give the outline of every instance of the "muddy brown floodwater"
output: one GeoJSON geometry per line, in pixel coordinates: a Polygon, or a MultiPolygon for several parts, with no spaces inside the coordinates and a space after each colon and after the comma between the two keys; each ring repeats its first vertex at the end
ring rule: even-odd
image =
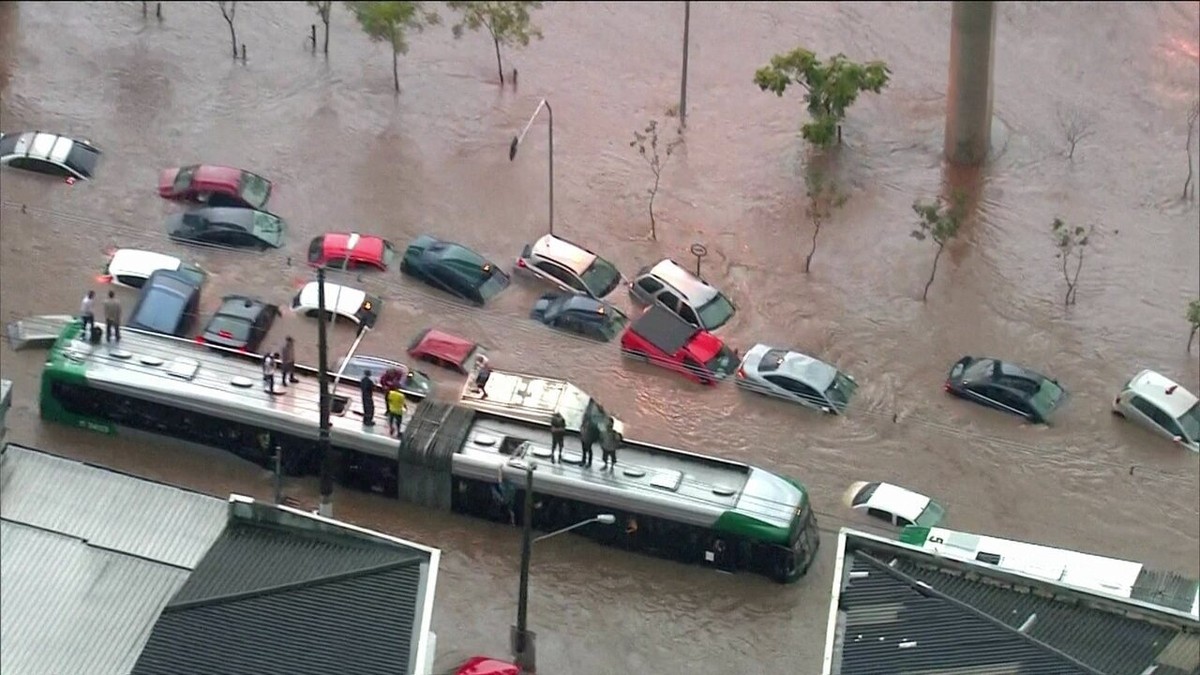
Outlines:
{"type": "MultiPolygon", "coordinates": [[[[950,527],[1101,552],[1195,575],[1200,572],[1197,457],[1110,417],[1109,400],[1131,373],[1150,366],[1200,390],[1200,360],[1185,352],[1184,307],[1200,286],[1198,210],[1177,200],[1185,175],[1186,112],[1197,92],[1198,4],[1181,3],[1001,4],[996,51],[997,157],[983,171],[945,171],[940,157],[948,47],[949,3],[699,3],[693,9],[687,142],[664,171],[658,242],[646,242],[645,192],[651,176],[627,142],[652,117],[674,127],[665,113],[677,100],[683,8],[680,3],[554,3],[537,14],[546,38],[511,56],[520,73],[519,90],[498,87],[490,43],[477,34],[455,42],[445,26],[415,37],[401,64],[402,95],[394,97],[387,50],[366,40],[340,5],[333,12],[330,59],[311,55],[304,43],[315,13],[300,3],[245,3],[235,19],[249,62],[230,61],[227,30],[214,3],[166,3],[163,22],[142,19],[139,3],[0,4],[0,123],[6,132],[38,128],[89,138],[106,151],[96,181],[75,185],[9,170],[2,172],[2,318],[73,311],[112,246],[135,246],[194,257],[214,273],[204,301],[209,310],[228,291],[251,291],[285,303],[308,272],[300,265],[308,238],[325,230],[373,231],[401,243],[423,232],[458,240],[504,262],[546,228],[546,121],[539,120],[513,163],[507,158],[508,142],[544,96],[556,112],[556,231],[604,253],[628,274],[666,255],[686,261],[691,242],[708,246],[704,270],[741,308],[725,335],[742,349],[759,340],[790,345],[837,362],[863,385],[849,416],[829,419],[725,386],[706,390],[648,366],[623,364],[615,345],[598,346],[550,332],[525,318],[540,288],[519,282],[485,310],[467,309],[391,273],[367,275],[362,283],[388,298],[384,316],[362,351],[397,356],[414,332],[433,323],[491,346],[495,365],[567,377],[598,397],[641,437],[740,460],[798,477],[810,488],[827,536],[810,578],[786,589],[752,576],[731,577],[561,538],[536,549],[530,614],[546,673],[818,673],[823,645],[836,528],[850,522],[839,496],[853,479],[885,479],[936,496],[948,504],[950,527]],[[775,98],[750,84],[756,66],[796,45],[890,63],[894,83],[882,96],[865,95],[850,113],[836,164],[851,199],[824,230],[811,275],[800,273],[809,227],[804,216],[799,95],[775,98]],[[179,249],[163,236],[163,217],[179,208],[154,196],[157,169],[198,161],[248,167],[277,182],[271,208],[292,223],[285,250],[259,255],[179,249]],[[946,397],[939,386],[951,362],[964,353],[1006,356],[1055,375],[1074,395],[1052,428],[1033,427],[946,397]],[[947,252],[926,304],[919,296],[934,250],[910,238],[913,199],[938,195],[947,186],[964,189],[975,215],[947,252]],[[1066,310],[1048,225],[1054,216],[1098,226],[1082,274],[1077,306],[1066,310]],[[1092,120],[1094,133],[1067,161],[1055,111],[1073,106],[1092,120]]],[[[516,604],[518,537],[509,529],[347,492],[336,493],[337,516],[440,547],[445,553],[435,619],[441,665],[473,653],[504,654],[516,604]]],[[[12,439],[210,491],[270,495],[270,477],[241,463],[43,425],[37,418],[38,353],[3,351],[3,375],[18,382],[12,439]]],[[[296,334],[305,361],[314,361],[314,327],[288,317],[272,335],[296,334]]],[[[345,350],[353,336],[337,329],[334,351],[345,350]]],[[[311,500],[312,482],[288,486],[311,500]]]]}

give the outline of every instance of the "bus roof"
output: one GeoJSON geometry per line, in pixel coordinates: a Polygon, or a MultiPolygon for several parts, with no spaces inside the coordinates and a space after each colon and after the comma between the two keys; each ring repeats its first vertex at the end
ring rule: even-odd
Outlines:
{"type": "MultiPolygon", "coordinates": [[[[575,385],[565,380],[507,371],[493,370],[485,387],[487,398],[475,389],[473,380],[469,379],[462,389],[461,405],[486,413],[515,417],[548,426],[551,414],[558,412],[562,415],[569,430],[579,431],[585,413],[592,397],[575,385]]],[[[614,419],[614,428],[624,436],[624,424],[619,420],[614,419]]]]}

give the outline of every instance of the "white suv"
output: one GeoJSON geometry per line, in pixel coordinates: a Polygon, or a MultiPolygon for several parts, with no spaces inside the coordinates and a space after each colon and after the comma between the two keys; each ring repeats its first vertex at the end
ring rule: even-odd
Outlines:
{"type": "Polygon", "coordinates": [[[1178,443],[1195,452],[1200,452],[1200,399],[1165,376],[1150,370],[1143,370],[1132,378],[1124,387],[1113,403],[1113,412],[1178,443]]]}
{"type": "Polygon", "coordinates": [[[708,331],[713,331],[727,323],[736,312],[734,305],[722,293],[702,279],[688,271],[670,259],[665,259],[650,267],[642,267],[630,287],[630,294],[642,304],[658,304],[670,310],[692,325],[708,331]]]}
{"type": "Polygon", "coordinates": [[[547,281],[569,292],[594,298],[600,300],[611,294],[620,284],[623,277],[614,265],[590,251],[570,241],[547,234],[531,245],[526,245],[516,263],[516,271],[547,281]]]}

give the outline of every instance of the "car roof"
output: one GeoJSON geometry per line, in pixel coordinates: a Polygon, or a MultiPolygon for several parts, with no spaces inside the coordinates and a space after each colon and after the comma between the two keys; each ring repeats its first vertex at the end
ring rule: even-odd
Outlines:
{"type": "Polygon", "coordinates": [[[409,351],[416,354],[437,356],[454,362],[463,365],[479,345],[461,337],[435,329],[426,329],[419,337],[409,351]]]}
{"type": "Polygon", "coordinates": [[[532,248],[532,254],[562,264],[576,274],[580,275],[590,267],[597,258],[595,254],[567,240],[547,234],[536,241],[532,248]]]}
{"type": "Polygon", "coordinates": [[[887,483],[880,482],[865,505],[868,508],[876,508],[885,510],[913,522],[924,510],[930,502],[930,498],[902,487],[887,483]]]}
{"type": "Polygon", "coordinates": [[[249,320],[254,320],[264,309],[267,304],[253,297],[238,295],[228,295],[222,298],[221,305],[214,314],[240,317],[249,320]]]}
{"type": "MultiPolygon", "coordinates": [[[[980,361],[990,361],[994,363],[1000,363],[1001,376],[1013,377],[1027,379],[1039,382],[1043,380],[1050,379],[1038,372],[1014,363],[991,357],[972,357],[973,361],[967,366],[967,370],[973,367],[980,361]]],[[[967,380],[973,382],[994,381],[992,377],[992,372],[990,368],[987,374],[983,379],[967,380]]]]}
{"type": "Polygon", "coordinates": [[[335,259],[347,257],[353,251],[360,259],[382,260],[385,242],[381,237],[373,235],[364,235],[356,233],[326,233],[323,237],[322,250],[327,259],[335,259]]]}
{"type": "Polygon", "coordinates": [[[648,309],[631,325],[629,330],[640,336],[668,355],[672,355],[689,342],[700,330],[685,321],[672,312],[658,305],[653,305],[648,309]]]}
{"type": "Polygon", "coordinates": [[[834,379],[838,371],[836,367],[815,358],[793,350],[771,346],[760,342],[750,349],[743,360],[743,367],[749,366],[755,371],[763,375],[782,374],[821,391],[827,389],[834,379]],[[758,369],[763,357],[771,350],[777,350],[785,352],[781,362],[776,370],[762,373],[758,369]]]}
{"type": "MultiPolygon", "coordinates": [[[[349,316],[353,316],[363,304],[367,297],[364,291],[350,287],[332,283],[325,282],[325,296],[327,308],[336,313],[349,316]]],[[[300,304],[309,308],[318,308],[319,281],[308,282],[300,294],[300,304]]]]}
{"type": "Polygon", "coordinates": [[[110,258],[108,274],[113,276],[128,275],[134,275],[148,277],[155,271],[160,269],[175,270],[182,266],[182,262],[179,258],[154,252],[136,249],[118,249],[110,258]]]}
{"type": "Polygon", "coordinates": [[[197,166],[193,174],[192,180],[207,183],[224,183],[233,185],[235,187],[239,184],[243,170],[227,166],[202,164],[197,166]]]}
{"type": "Polygon", "coordinates": [[[31,157],[46,159],[60,164],[64,163],[75,143],[72,139],[47,132],[34,132],[28,143],[28,148],[25,154],[31,157]]]}
{"type": "Polygon", "coordinates": [[[684,295],[687,301],[698,308],[711,300],[718,295],[717,289],[682,267],[671,259],[663,259],[650,269],[649,273],[671,286],[676,290],[684,295]]]}
{"type": "Polygon", "coordinates": [[[248,232],[253,232],[255,215],[260,212],[254,209],[235,207],[220,207],[206,206],[187,212],[203,218],[213,223],[238,226],[248,232]]]}
{"type": "Polygon", "coordinates": [[[1194,406],[1199,399],[1189,391],[1165,376],[1152,370],[1143,370],[1133,378],[1129,387],[1134,393],[1148,400],[1174,418],[1178,418],[1194,406]]]}

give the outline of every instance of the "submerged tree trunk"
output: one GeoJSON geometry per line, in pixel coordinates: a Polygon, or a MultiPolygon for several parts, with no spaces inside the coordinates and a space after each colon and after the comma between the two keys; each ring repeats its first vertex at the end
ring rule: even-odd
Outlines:
{"type": "Polygon", "coordinates": [[[814,229],[812,237],[810,251],[806,258],[804,272],[807,274],[810,270],[811,261],[814,257],[817,246],[817,241],[820,230],[820,225],[815,223],[814,224],[814,229]]]}
{"type": "Polygon", "coordinates": [[[400,91],[398,79],[398,53],[394,48],[393,53],[393,70],[394,88],[397,95],[400,91]]]}
{"type": "Polygon", "coordinates": [[[1200,331],[1200,327],[1193,326],[1189,335],[1189,339],[1187,345],[1187,350],[1190,354],[1193,342],[1197,335],[1200,331]]]}
{"type": "Polygon", "coordinates": [[[941,255],[944,249],[944,244],[940,244],[935,255],[930,275],[924,288],[922,299],[923,302],[927,300],[928,291],[935,278],[938,264],[941,255]]]}
{"type": "Polygon", "coordinates": [[[657,241],[656,232],[656,224],[653,207],[660,180],[660,174],[656,173],[654,185],[650,192],[649,208],[649,212],[651,224],[651,239],[657,241]]]}
{"type": "Polygon", "coordinates": [[[236,33],[233,21],[231,19],[227,19],[231,35],[231,45],[233,58],[236,59],[237,57],[237,42],[236,33]]]}
{"type": "Polygon", "coordinates": [[[329,12],[331,8],[327,5],[325,13],[323,17],[324,31],[324,37],[323,52],[326,56],[328,54],[329,38],[329,12]]]}
{"type": "Polygon", "coordinates": [[[502,65],[500,47],[498,39],[493,33],[493,38],[497,62],[498,73],[501,85],[505,85],[505,80],[502,65]]]}

